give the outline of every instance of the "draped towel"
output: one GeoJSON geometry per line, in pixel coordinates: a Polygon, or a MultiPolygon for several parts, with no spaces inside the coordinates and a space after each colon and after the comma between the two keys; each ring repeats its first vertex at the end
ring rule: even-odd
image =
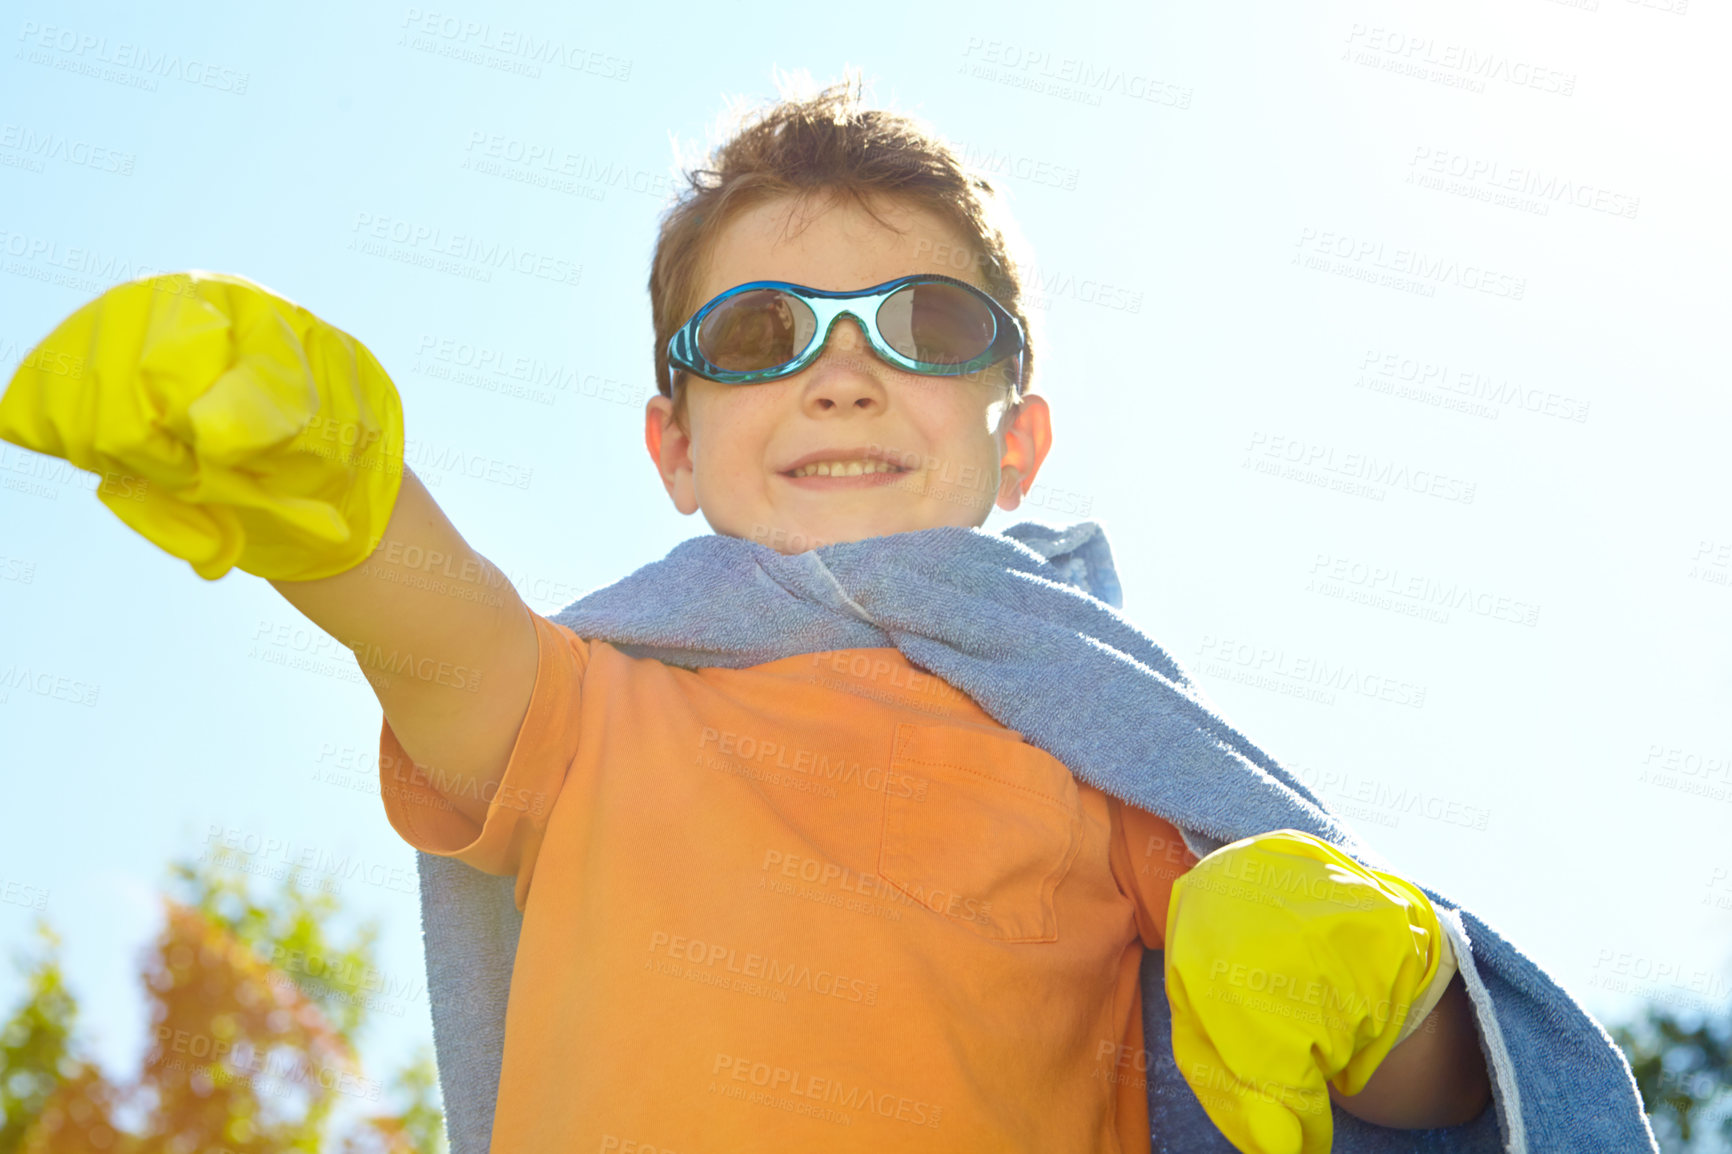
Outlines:
{"type": "MultiPolygon", "coordinates": [[[[1172,822],[1199,857],[1228,842],[1277,829],[1296,829],[1324,839],[1371,868],[1397,873],[1421,886],[1452,938],[1492,1078],[1494,1104],[1471,1123],[1436,1130],[1400,1131],[1368,1124],[1334,1107],[1334,1150],[1354,1154],[1424,1151],[1585,1154],[1658,1150],[1627,1062],[1603,1028],[1521,951],[1444,894],[1377,855],[1303,783],[1224,720],[1173,658],[1125,617],[1108,541],[1097,522],[1058,527],[1026,522],[998,532],[945,526],[872,538],[786,555],[746,539],[715,535],[693,538],[616,583],[587,594],[550,619],[582,637],[676,666],[744,668],[805,653],[889,645],[971,697],[990,715],[1063,763],[1079,780],[1172,822]]],[[[452,858],[419,853],[424,943],[438,1063],[453,1154],[487,1154],[503,1050],[505,1010],[521,919],[513,900],[513,879],[486,875],[452,858]]],[[[1150,1121],[1155,1154],[1234,1154],[1174,1065],[1161,952],[1148,951],[1141,966],[1150,1121]]]]}

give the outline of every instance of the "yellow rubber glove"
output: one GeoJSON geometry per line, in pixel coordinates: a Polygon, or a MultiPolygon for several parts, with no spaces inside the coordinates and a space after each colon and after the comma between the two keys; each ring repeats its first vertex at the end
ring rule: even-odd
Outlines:
{"type": "Polygon", "coordinates": [[[1430,902],[1416,886],[1391,874],[1371,870],[1314,836],[1294,830],[1280,830],[1221,846],[1176,880],[1167,917],[1164,966],[1175,1062],[1214,1123],[1245,1154],[1325,1154],[1331,1147],[1333,1122],[1327,1082],[1346,1095],[1358,1094],[1393,1047],[1423,1022],[1457,970],[1454,952],[1430,902]]]}
{"type": "Polygon", "coordinates": [[[72,314],[23,359],[0,401],[0,438],[104,475],[98,499],[132,528],[212,581],[234,567],[275,580],[307,580],[339,573],[363,561],[381,541],[402,477],[403,417],[400,399],[384,369],[361,343],[300,307],[239,276],[197,271],[140,279],[113,287],[72,314]]]}

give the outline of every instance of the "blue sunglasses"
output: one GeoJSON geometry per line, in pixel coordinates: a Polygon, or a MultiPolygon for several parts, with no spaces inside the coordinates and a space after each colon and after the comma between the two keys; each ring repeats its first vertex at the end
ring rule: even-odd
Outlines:
{"type": "Polygon", "coordinates": [[[730,288],[705,304],[669,339],[669,365],[725,384],[750,384],[776,380],[799,372],[820,355],[838,318],[853,316],[879,357],[902,370],[929,376],[973,376],[1007,358],[1014,358],[1009,379],[1014,395],[1021,392],[1025,338],[1020,322],[990,296],[967,282],[936,274],[913,274],[854,292],[824,291],[782,281],[754,281],[730,288]]]}

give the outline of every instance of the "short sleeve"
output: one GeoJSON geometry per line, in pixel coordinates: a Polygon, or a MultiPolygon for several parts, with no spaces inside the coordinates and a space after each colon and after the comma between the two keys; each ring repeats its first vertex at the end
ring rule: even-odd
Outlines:
{"type": "Polygon", "coordinates": [[[381,791],[388,819],[401,837],[415,848],[431,854],[453,857],[487,874],[517,877],[516,898],[518,909],[524,908],[536,856],[545,834],[548,818],[577,752],[582,681],[588,664],[589,645],[567,628],[531,612],[538,645],[537,672],[530,700],[501,780],[476,787],[489,808],[481,825],[454,807],[439,787],[438,769],[414,761],[403,748],[387,721],[382,719],[379,760],[381,791]]]}
{"type": "Polygon", "coordinates": [[[1178,829],[1164,819],[1109,795],[1109,805],[1114,827],[1110,852],[1111,865],[1122,891],[1134,899],[1139,932],[1147,949],[1164,949],[1164,934],[1172,886],[1179,877],[1199,861],[1188,847],[1178,829]]]}

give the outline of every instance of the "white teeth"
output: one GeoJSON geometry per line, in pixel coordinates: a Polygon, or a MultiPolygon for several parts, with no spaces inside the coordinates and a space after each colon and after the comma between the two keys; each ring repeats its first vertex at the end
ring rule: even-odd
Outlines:
{"type": "Polygon", "coordinates": [[[806,465],[793,471],[791,475],[795,477],[813,476],[853,476],[873,473],[902,471],[890,463],[878,460],[856,460],[849,461],[819,462],[806,465]]]}

